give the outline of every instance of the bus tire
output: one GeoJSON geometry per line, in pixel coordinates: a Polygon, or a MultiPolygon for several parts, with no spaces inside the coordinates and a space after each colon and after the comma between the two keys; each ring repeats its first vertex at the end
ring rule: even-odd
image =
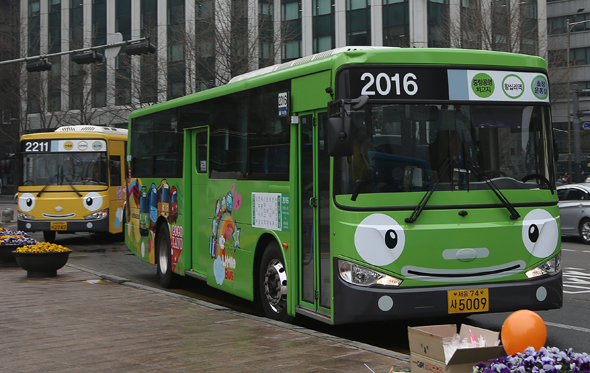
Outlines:
{"type": "Polygon", "coordinates": [[[56,231],[43,231],[44,242],[45,241],[50,243],[54,243],[55,241],[56,235],[56,231]]]}
{"type": "Polygon", "coordinates": [[[294,319],[287,314],[287,280],[286,269],[282,254],[276,241],[272,241],[266,247],[260,263],[259,284],[259,291],[261,303],[263,309],[266,317],[274,320],[286,322],[290,322],[294,319]]]}
{"type": "Polygon", "coordinates": [[[180,283],[180,276],[172,271],[171,254],[171,243],[168,225],[163,223],[158,230],[156,237],[156,256],[157,276],[162,287],[169,288],[177,287],[180,283]]]}

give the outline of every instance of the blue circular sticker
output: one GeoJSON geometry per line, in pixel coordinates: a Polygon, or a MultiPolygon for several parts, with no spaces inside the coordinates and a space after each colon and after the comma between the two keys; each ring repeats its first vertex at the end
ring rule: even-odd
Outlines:
{"type": "Polygon", "coordinates": [[[532,82],[532,90],[534,95],[539,99],[543,100],[547,99],[548,95],[548,83],[546,77],[542,75],[538,75],[540,76],[535,77],[532,82]]]}

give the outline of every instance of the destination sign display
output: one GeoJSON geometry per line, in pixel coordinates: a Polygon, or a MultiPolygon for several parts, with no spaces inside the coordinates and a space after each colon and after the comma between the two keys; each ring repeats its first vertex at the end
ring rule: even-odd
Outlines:
{"type": "Polygon", "coordinates": [[[366,96],[373,100],[403,100],[420,101],[427,100],[518,102],[549,102],[549,90],[547,76],[543,73],[514,71],[452,69],[432,67],[399,67],[386,65],[387,66],[356,66],[340,70],[338,78],[338,86],[339,97],[354,98],[366,96]]]}
{"type": "Polygon", "coordinates": [[[21,141],[21,152],[26,153],[39,153],[62,152],[89,152],[106,151],[106,141],[98,139],[65,139],[53,140],[41,139],[39,140],[27,140],[21,141]]]}

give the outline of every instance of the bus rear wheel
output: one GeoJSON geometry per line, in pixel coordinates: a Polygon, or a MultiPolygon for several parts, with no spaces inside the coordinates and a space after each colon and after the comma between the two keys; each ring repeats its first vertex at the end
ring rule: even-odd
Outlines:
{"type": "Polygon", "coordinates": [[[276,320],[286,322],[291,322],[293,318],[287,314],[287,276],[283,258],[277,242],[273,240],[266,248],[261,260],[259,279],[260,300],[266,317],[276,320]]]}
{"type": "Polygon", "coordinates": [[[55,241],[56,235],[56,231],[43,231],[43,236],[45,241],[47,242],[54,243],[55,241]]]}
{"type": "Polygon", "coordinates": [[[156,238],[156,259],[157,273],[160,284],[165,288],[170,288],[177,287],[180,283],[180,276],[172,271],[171,254],[171,243],[169,231],[167,224],[162,224],[158,230],[156,238]]]}

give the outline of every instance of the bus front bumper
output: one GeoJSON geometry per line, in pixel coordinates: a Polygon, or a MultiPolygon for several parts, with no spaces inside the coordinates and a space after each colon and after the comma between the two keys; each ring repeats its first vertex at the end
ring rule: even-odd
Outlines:
{"type": "Polygon", "coordinates": [[[336,272],[334,280],[334,324],[419,318],[440,317],[454,315],[467,315],[476,313],[448,313],[448,291],[488,288],[489,292],[489,311],[479,313],[512,312],[520,309],[537,310],[544,310],[561,308],[563,302],[562,283],[562,272],[553,276],[530,280],[458,285],[430,286],[392,289],[360,287],[344,282],[336,272]]]}
{"type": "Polygon", "coordinates": [[[83,220],[61,221],[55,221],[45,220],[41,221],[29,220],[24,220],[18,219],[18,230],[27,232],[46,231],[51,231],[51,223],[62,223],[66,222],[68,227],[64,230],[56,230],[56,232],[70,233],[71,232],[109,232],[109,217],[96,220],[83,220]]]}

